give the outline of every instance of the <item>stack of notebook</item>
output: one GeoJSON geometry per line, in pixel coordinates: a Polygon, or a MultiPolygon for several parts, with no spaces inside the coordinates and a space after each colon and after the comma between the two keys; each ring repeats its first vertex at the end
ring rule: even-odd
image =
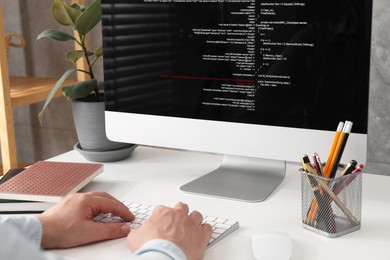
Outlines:
{"type": "Polygon", "coordinates": [[[39,161],[26,168],[19,168],[13,169],[6,173],[0,181],[0,214],[11,213],[36,213],[44,211],[59,201],[65,196],[78,191],[92,180],[103,171],[103,164],[90,163],[57,162],[49,161],[39,161]]]}

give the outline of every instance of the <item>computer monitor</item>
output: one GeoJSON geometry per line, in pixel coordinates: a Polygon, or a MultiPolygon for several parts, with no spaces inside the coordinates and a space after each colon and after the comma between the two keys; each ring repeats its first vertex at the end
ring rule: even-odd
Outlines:
{"type": "Polygon", "coordinates": [[[338,123],[346,120],[353,121],[353,126],[341,162],[346,163],[353,159],[364,164],[366,157],[372,0],[293,0],[278,1],[258,0],[102,0],[102,22],[104,53],[104,69],[107,136],[112,140],[139,144],[224,154],[224,159],[220,168],[180,187],[182,191],[246,201],[263,201],[285,178],[285,161],[299,161],[303,154],[318,153],[324,162],[328,155],[338,123]]]}

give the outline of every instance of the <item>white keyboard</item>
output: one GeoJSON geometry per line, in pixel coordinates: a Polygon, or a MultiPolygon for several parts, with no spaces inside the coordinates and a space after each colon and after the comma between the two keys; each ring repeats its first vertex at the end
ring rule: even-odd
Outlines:
{"type": "MultiPolygon", "coordinates": [[[[208,248],[221,240],[239,228],[239,221],[224,218],[209,216],[204,216],[203,223],[207,223],[211,225],[213,230],[212,235],[209,241],[208,248]]],[[[135,220],[128,223],[131,228],[135,229],[141,226],[146,219],[150,216],[152,212],[154,207],[148,205],[137,203],[132,202],[122,201],[130,210],[135,216],[135,220]]],[[[116,216],[111,213],[101,214],[94,218],[95,221],[104,222],[123,222],[122,218],[116,216]]]]}

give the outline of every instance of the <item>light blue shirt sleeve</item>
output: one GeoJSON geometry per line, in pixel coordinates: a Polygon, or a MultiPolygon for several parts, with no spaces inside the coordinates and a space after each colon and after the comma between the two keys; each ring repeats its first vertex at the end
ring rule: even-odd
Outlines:
{"type": "MultiPolygon", "coordinates": [[[[42,236],[42,224],[36,216],[14,216],[10,217],[0,215],[0,237],[2,240],[0,244],[1,259],[23,260],[27,259],[42,260],[57,260],[64,259],[49,252],[45,252],[40,249],[40,247],[42,236]]],[[[122,260],[188,260],[182,250],[173,243],[169,241],[160,239],[156,239],[148,242],[132,255],[130,255],[122,260]]]]}
{"type": "Polygon", "coordinates": [[[137,252],[136,250],[135,255],[146,256],[160,255],[159,259],[176,260],[187,260],[187,258],[183,251],[175,244],[169,241],[161,239],[156,239],[146,242],[137,252]],[[166,256],[163,259],[162,256],[166,256]]]}
{"type": "Polygon", "coordinates": [[[33,216],[29,216],[5,217],[0,215],[0,238],[2,238],[0,245],[1,259],[23,260],[27,259],[42,260],[57,260],[61,259],[53,254],[45,253],[40,250],[40,246],[42,235],[42,228],[41,223],[37,217],[33,216]]]}
{"type": "Polygon", "coordinates": [[[26,215],[7,217],[9,216],[1,216],[0,214],[0,224],[9,226],[14,229],[23,234],[26,239],[30,241],[37,247],[39,247],[41,243],[42,235],[42,227],[41,223],[37,217],[32,215],[26,215]]]}

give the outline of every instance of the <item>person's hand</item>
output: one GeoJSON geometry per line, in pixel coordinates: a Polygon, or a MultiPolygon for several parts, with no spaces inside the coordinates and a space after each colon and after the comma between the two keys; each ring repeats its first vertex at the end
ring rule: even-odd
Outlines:
{"type": "Polygon", "coordinates": [[[112,213],[120,217],[125,221],[130,221],[134,220],[134,216],[125,205],[107,193],[99,192],[90,192],[88,193],[77,193],[67,196],[56,205],[46,211],[39,216],[43,230],[41,246],[44,248],[67,248],[98,241],[117,238],[126,236],[130,231],[129,226],[125,223],[103,223],[92,220],[95,216],[101,213],[112,213]]]}
{"type": "Polygon", "coordinates": [[[130,232],[127,238],[128,244],[130,248],[134,253],[137,250],[146,242],[153,239],[163,239],[171,241],[181,248],[189,260],[201,259],[203,256],[213,229],[209,224],[201,224],[203,217],[199,212],[193,211],[189,214],[189,206],[183,203],[179,203],[173,208],[162,206],[158,206],[153,210],[152,214],[142,226],[130,232]]]}

